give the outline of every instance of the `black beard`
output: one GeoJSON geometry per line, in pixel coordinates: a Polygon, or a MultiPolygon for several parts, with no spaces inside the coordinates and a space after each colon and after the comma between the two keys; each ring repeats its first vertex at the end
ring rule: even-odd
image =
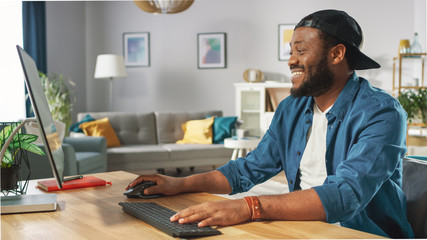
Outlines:
{"type": "Polygon", "coordinates": [[[327,58],[325,55],[319,61],[317,65],[318,66],[317,71],[313,72],[313,66],[308,66],[308,75],[305,81],[301,83],[300,87],[296,88],[291,88],[291,95],[295,97],[299,97],[308,96],[317,97],[325,93],[332,88],[334,82],[333,75],[331,71],[327,66],[327,58]]]}

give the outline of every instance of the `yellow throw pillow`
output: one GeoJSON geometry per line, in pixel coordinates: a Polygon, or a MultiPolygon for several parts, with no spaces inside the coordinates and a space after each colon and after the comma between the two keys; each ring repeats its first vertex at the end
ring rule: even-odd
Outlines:
{"type": "Polygon", "coordinates": [[[214,121],[214,117],[213,117],[201,120],[192,120],[185,122],[187,123],[182,124],[182,128],[184,132],[184,136],[182,140],[177,141],[177,143],[183,144],[184,143],[189,143],[208,144],[212,144],[212,126],[214,121]]]}
{"type": "Polygon", "coordinates": [[[106,138],[107,143],[107,147],[114,147],[119,146],[121,145],[120,141],[117,136],[108,119],[109,118],[105,118],[97,120],[83,123],[79,125],[79,126],[87,136],[102,136],[106,138]]]}

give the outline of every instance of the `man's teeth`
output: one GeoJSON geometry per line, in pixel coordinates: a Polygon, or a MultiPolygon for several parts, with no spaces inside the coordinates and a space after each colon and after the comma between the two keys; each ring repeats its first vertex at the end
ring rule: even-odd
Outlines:
{"type": "Polygon", "coordinates": [[[292,75],[297,76],[297,75],[301,75],[302,73],[302,71],[298,71],[296,72],[292,72],[292,75]]]}

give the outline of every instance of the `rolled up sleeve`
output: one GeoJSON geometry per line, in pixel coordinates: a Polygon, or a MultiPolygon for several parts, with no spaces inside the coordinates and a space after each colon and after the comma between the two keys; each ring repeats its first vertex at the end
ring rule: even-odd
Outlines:
{"type": "Polygon", "coordinates": [[[238,158],[237,160],[228,162],[227,164],[217,169],[227,178],[232,188],[232,194],[249,191],[254,186],[267,180],[278,173],[283,170],[281,163],[281,160],[279,152],[279,148],[275,139],[270,133],[267,133],[255,149],[248,154],[245,158],[238,158]]]}

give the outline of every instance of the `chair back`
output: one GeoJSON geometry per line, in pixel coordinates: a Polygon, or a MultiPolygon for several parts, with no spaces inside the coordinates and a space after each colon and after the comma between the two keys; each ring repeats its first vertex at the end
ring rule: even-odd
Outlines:
{"type": "Polygon", "coordinates": [[[427,238],[427,157],[406,156],[403,161],[403,190],[406,196],[407,200],[407,214],[408,220],[412,227],[414,234],[416,238],[427,238]]]}

